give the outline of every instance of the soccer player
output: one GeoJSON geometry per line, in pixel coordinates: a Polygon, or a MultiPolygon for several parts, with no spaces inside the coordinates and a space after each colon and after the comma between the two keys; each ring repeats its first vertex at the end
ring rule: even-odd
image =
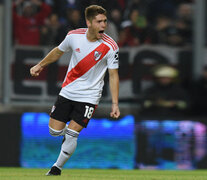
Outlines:
{"type": "Polygon", "coordinates": [[[38,76],[45,66],[58,60],[63,54],[65,52],[71,51],[72,53],[68,70],[63,83],[62,88],[54,105],[51,111],[49,123],[49,131],[52,136],[60,136],[64,135],[64,138],[59,156],[50,170],[46,175],[61,175],[61,170],[63,166],[76,149],[78,136],[82,129],[87,127],[87,125],[95,110],[100,100],[104,83],[104,76],[107,69],[109,73],[109,78],[110,90],[112,98],[112,107],[110,115],[113,118],[117,118],[120,116],[120,112],[118,104],[119,84],[119,79],[118,70],[119,64],[118,53],[119,49],[115,41],[110,37],[104,33],[107,23],[106,10],[100,6],[96,5],[91,5],[85,9],[85,15],[87,28],[82,28],[70,31],[60,45],[51,50],[45,58],[29,70],[32,76],[38,76]],[[65,125],[69,122],[68,126],[65,125]]]}

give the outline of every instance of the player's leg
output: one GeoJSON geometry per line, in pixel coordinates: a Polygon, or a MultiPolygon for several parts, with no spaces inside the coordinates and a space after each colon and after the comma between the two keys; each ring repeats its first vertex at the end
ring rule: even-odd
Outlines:
{"type": "MultiPolygon", "coordinates": [[[[78,136],[80,132],[84,127],[80,125],[73,120],[71,120],[65,132],[64,140],[61,147],[61,150],[56,162],[54,164],[51,169],[46,175],[61,175],[61,172],[62,168],[64,165],[68,160],[74,152],[77,146],[77,142],[78,136]]],[[[61,129],[64,127],[60,122],[58,128],[61,129]]]]}
{"type": "Polygon", "coordinates": [[[72,155],[74,152],[77,146],[77,142],[78,136],[80,132],[84,127],[83,127],[77,123],[75,121],[71,120],[66,131],[66,133],[64,139],[59,156],[55,164],[53,165],[61,169],[64,165],[72,155]]]}
{"type": "MultiPolygon", "coordinates": [[[[52,108],[50,115],[49,126],[49,131],[52,136],[60,136],[65,135],[67,129],[66,124],[70,119],[70,113],[71,113],[73,108],[70,100],[67,99],[59,95],[55,103],[55,104],[52,108]]],[[[56,167],[58,166],[53,166],[51,169],[46,175],[60,175],[61,173],[61,168],[56,167]]]]}
{"type": "Polygon", "coordinates": [[[66,127],[66,123],[70,120],[70,113],[71,113],[73,108],[71,104],[71,101],[59,95],[53,107],[52,108],[50,115],[49,126],[49,131],[52,136],[60,136],[65,134],[66,127]]]}
{"type": "Polygon", "coordinates": [[[57,137],[55,136],[60,136],[65,135],[65,130],[66,132],[67,127],[65,122],[62,122],[53,118],[50,118],[49,123],[49,132],[51,135],[57,137]]]}
{"type": "Polygon", "coordinates": [[[55,164],[54,165],[61,169],[62,169],[63,166],[71,156],[75,150],[77,146],[77,141],[79,134],[84,127],[86,128],[90,119],[92,116],[96,107],[97,106],[89,103],[75,102],[73,102],[73,111],[71,112],[71,116],[73,120],[71,120],[65,132],[65,140],[64,140],[62,145],[60,154],[55,164]]]}
{"type": "MultiPolygon", "coordinates": [[[[86,128],[89,121],[92,116],[96,106],[88,103],[85,103],[73,102],[73,110],[70,114],[73,120],[71,120],[66,130],[65,139],[63,142],[59,156],[57,160],[51,169],[47,174],[48,175],[60,175],[61,171],[61,170],[64,165],[68,160],[71,156],[75,150],[77,146],[77,142],[78,136],[81,131],[84,127],[86,128]]],[[[60,130],[62,128],[61,124],[60,126],[60,130]]]]}
{"type": "MultiPolygon", "coordinates": [[[[57,137],[55,136],[60,136],[64,135],[64,139],[65,138],[65,134],[67,129],[66,123],[60,121],[53,118],[50,118],[49,123],[49,131],[51,135],[57,137]]],[[[57,167],[59,166],[54,164],[50,170],[46,173],[47,176],[56,175],[61,175],[61,167],[57,167]]],[[[63,158],[65,159],[59,158],[59,161],[67,161],[67,159],[63,158]]],[[[59,154],[62,154],[62,150],[61,153],[59,154]]],[[[60,158],[60,155],[59,156],[60,158]]]]}
{"type": "Polygon", "coordinates": [[[73,130],[77,132],[80,132],[84,127],[80,125],[73,120],[72,119],[68,125],[68,128],[73,130]]]}

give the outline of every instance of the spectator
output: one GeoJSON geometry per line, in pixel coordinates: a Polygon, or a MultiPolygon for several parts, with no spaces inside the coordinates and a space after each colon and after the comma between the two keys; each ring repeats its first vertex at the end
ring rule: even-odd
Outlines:
{"type": "Polygon", "coordinates": [[[107,34],[111,37],[117,42],[118,40],[119,34],[117,29],[116,26],[112,21],[108,20],[107,25],[107,29],[106,27],[105,33],[107,34]]]}
{"type": "Polygon", "coordinates": [[[85,27],[85,25],[82,20],[80,11],[77,9],[70,9],[70,7],[67,11],[67,15],[65,21],[60,28],[58,34],[59,34],[58,39],[58,43],[62,42],[62,41],[67,33],[68,32],[71,30],[73,30],[81,27],[85,27]]]}
{"type": "Polygon", "coordinates": [[[122,15],[121,10],[116,8],[117,9],[112,9],[110,12],[109,18],[111,22],[113,22],[115,24],[116,28],[118,31],[119,33],[121,29],[122,17],[122,15]]]}
{"type": "Polygon", "coordinates": [[[77,9],[72,9],[71,8],[67,9],[67,10],[65,23],[67,27],[68,26],[72,29],[80,28],[80,27],[84,25],[83,20],[81,16],[81,14],[79,10],[77,9]]]}
{"type": "Polygon", "coordinates": [[[189,98],[186,91],[178,84],[178,70],[168,65],[157,65],[153,70],[153,76],[155,81],[153,85],[145,90],[141,94],[141,109],[136,119],[135,135],[138,142],[136,145],[135,168],[145,168],[145,166],[157,166],[162,159],[168,162],[174,161],[174,149],[172,146],[168,146],[168,147],[164,145],[164,139],[160,139],[161,137],[166,138],[170,138],[172,137],[171,133],[163,133],[161,123],[157,123],[166,120],[182,120],[187,117],[187,113],[186,113],[189,108],[190,104],[189,98]],[[151,128],[147,134],[146,128],[143,124],[145,120],[155,120],[151,125],[156,124],[157,128],[151,128]]]}
{"type": "MultiPolygon", "coordinates": [[[[81,0],[49,0],[51,1],[53,2],[51,3],[50,3],[52,7],[52,12],[58,15],[58,16],[60,20],[60,21],[66,17],[67,15],[66,16],[67,9],[77,9],[78,7],[78,2],[81,0]]],[[[47,1],[49,1],[47,0],[45,0],[47,1]]]]}
{"type": "Polygon", "coordinates": [[[60,23],[59,23],[57,14],[51,14],[46,22],[46,24],[45,25],[41,27],[40,34],[40,45],[47,45],[51,46],[58,45],[58,32],[60,28],[60,23]]]}
{"type": "Polygon", "coordinates": [[[174,25],[170,25],[172,26],[167,27],[163,30],[164,36],[165,37],[164,40],[164,44],[171,46],[182,47],[180,46],[185,46],[187,42],[186,41],[185,36],[184,38],[182,30],[178,28],[174,25]]]}
{"type": "Polygon", "coordinates": [[[178,71],[174,68],[169,66],[163,65],[159,65],[161,66],[156,67],[153,74],[155,79],[155,84],[150,87],[143,92],[142,97],[142,109],[140,113],[142,119],[143,118],[147,118],[158,119],[162,120],[174,118],[177,119],[181,118],[187,115],[187,110],[189,109],[190,105],[188,94],[178,83],[176,80],[178,77],[178,71]]]}
{"type": "Polygon", "coordinates": [[[136,9],[134,9],[130,14],[129,20],[124,21],[122,24],[123,29],[121,30],[118,43],[120,47],[131,46],[129,47],[138,46],[142,44],[149,44],[153,43],[153,36],[154,32],[150,26],[149,26],[146,18],[145,17],[145,16],[140,15],[139,11],[136,9]]]}
{"type": "Polygon", "coordinates": [[[19,0],[14,3],[13,4],[13,18],[14,34],[14,38],[15,44],[24,45],[39,45],[40,37],[40,30],[39,32],[40,26],[42,26],[43,25],[45,20],[48,16],[49,15],[51,10],[49,6],[45,3],[40,0],[35,0],[27,1],[23,0],[19,0]],[[23,3],[23,14],[21,15],[17,14],[15,7],[22,3],[23,3]],[[36,13],[36,8],[37,8],[41,9],[37,12],[36,13]]]}
{"type": "Polygon", "coordinates": [[[147,5],[148,1],[147,3],[148,0],[129,0],[131,1],[127,1],[126,9],[125,10],[124,14],[124,18],[127,18],[132,10],[136,8],[140,13],[146,15],[147,10],[146,12],[147,7],[148,3],[147,5]]]}
{"type": "Polygon", "coordinates": [[[117,9],[111,9],[109,16],[109,17],[106,30],[105,29],[105,33],[112,37],[117,43],[119,39],[119,32],[121,28],[122,17],[121,10],[116,8],[117,9]]]}
{"type": "Polygon", "coordinates": [[[166,36],[165,29],[166,29],[171,26],[172,20],[172,19],[167,16],[163,15],[159,15],[156,19],[155,29],[155,33],[156,43],[161,44],[165,44],[166,40],[166,36]]]}
{"type": "Polygon", "coordinates": [[[192,4],[188,3],[183,3],[178,6],[176,22],[175,21],[175,25],[179,30],[181,34],[185,41],[185,44],[189,44],[192,43],[192,36],[193,18],[192,20],[193,13],[192,4]]]}
{"type": "Polygon", "coordinates": [[[166,16],[160,15],[162,16],[158,16],[156,20],[155,30],[156,34],[156,43],[160,44],[164,44],[172,46],[185,46],[190,44],[191,40],[191,34],[190,30],[187,25],[183,20],[179,19],[175,21],[167,16],[166,16]]]}
{"type": "Polygon", "coordinates": [[[126,0],[117,0],[118,3],[120,7],[120,10],[124,10],[126,7],[128,1],[126,0]]]}
{"type": "Polygon", "coordinates": [[[164,15],[169,17],[173,19],[174,17],[175,19],[176,13],[176,5],[174,1],[175,0],[152,0],[150,1],[149,1],[147,9],[147,17],[149,22],[153,24],[154,24],[154,23],[156,19],[159,15],[164,15]]]}
{"type": "Polygon", "coordinates": [[[178,6],[177,13],[177,17],[178,19],[182,19],[183,20],[187,22],[185,23],[190,23],[190,24],[192,23],[193,11],[192,4],[190,3],[182,3],[178,6]]]}

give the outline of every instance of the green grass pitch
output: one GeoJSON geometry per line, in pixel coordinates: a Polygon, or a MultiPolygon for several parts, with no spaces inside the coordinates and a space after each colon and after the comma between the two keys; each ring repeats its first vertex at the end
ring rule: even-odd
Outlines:
{"type": "Polygon", "coordinates": [[[171,171],[167,170],[111,170],[103,169],[105,170],[93,169],[65,169],[62,171],[62,175],[57,177],[53,176],[45,176],[45,173],[49,170],[47,169],[35,169],[13,168],[0,168],[0,180],[49,180],[47,179],[56,180],[60,180],[58,179],[65,180],[207,180],[207,170],[186,170],[188,171],[174,170],[171,171]]]}

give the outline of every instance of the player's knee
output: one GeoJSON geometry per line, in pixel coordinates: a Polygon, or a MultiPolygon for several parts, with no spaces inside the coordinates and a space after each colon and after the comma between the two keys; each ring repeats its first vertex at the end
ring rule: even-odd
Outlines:
{"type": "Polygon", "coordinates": [[[64,133],[65,129],[60,130],[56,130],[52,128],[49,126],[49,131],[50,135],[51,135],[55,137],[64,135],[65,133],[65,131],[64,133]]]}

